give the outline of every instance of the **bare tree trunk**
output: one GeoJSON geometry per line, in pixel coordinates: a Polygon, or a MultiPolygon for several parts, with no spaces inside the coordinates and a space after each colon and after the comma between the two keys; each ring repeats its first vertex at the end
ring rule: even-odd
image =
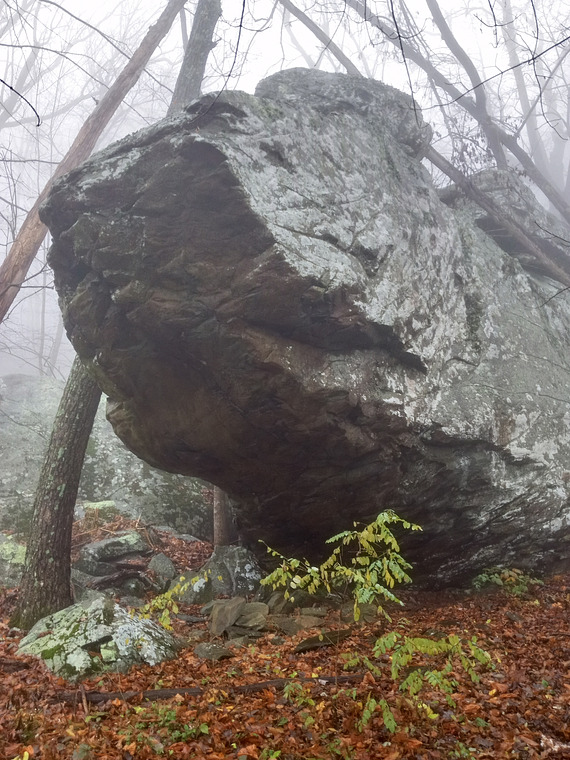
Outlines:
{"type": "Polygon", "coordinates": [[[300,9],[289,0],[279,0],[280,4],[290,13],[298,19],[304,24],[344,67],[347,73],[354,76],[362,76],[359,70],[328,35],[300,9]]]}
{"type": "MultiPolygon", "coordinates": [[[[500,227],[504,227],[521,246],[522,250],[533,256],[549,276],[566,286],[570,286],[570,263],[566,269],[545,252],[518,222],[500,210],[494,201],[479,189],[461,172],[431,146],[425,150],[425,157],[441,170],[496,221],[500,227]]],[[[474,83],[480,82],[478,74],[471,60],[459,50],[443,17],[435,0],[426,0],[448,46],[465,67],[474,83]]],[[[295,15],[315,34],[320,41],[326,44],[326,35],[322,30],[316,31],[314,23],[297,9],[295,15]]],[[[484,96],[475,106],[479,114],[489,118],[486,109],[486,103],[484,96]]],[[[290,13],[294,7],[290,0],[278,0],[290,13]]],[[[338,60],[348,69],[345,57],[342,53],[338,60]]],[[[346,0],[354,8],[360,0],[346,0]]],[[[368,20],[373,17],[377,26],[381,22],[375,17],[367,16],[368,20]]],[[[332,53],[337,55],[335,48],[328,46],[332,53]]],[[[385,28],[378,26],[382,31],[386,34],[385,28]]],[[[501,142],[508,144],[501,136],[501,142]]],[[[500,133],[494,127],[496,135],[500,133]]],[[[515,151],[510,147],[511,153],[515,151]]],[[[351,68],[350,73],[355,73],[351,68]]],[[[532,160],[527,155],[528,161],[532,160]]],[[[534,179],[533,174],[528,174],[534,179]]],[[[543,176],[544,181],[549,181],[543,176]]]]}
{"type": "Polygon", "coordinates": [[[69,150],[44,188],[28,214],[6,258],[0,267],[0,323],[4,319],[20,288],[43,240],[48,232],[46,226],[40,221],[38,211],[41,204],[45,199],[55,179],[78,165],[90,155],[103,131],[131,88],[135,85],[154,51],[168,31],[180,10],[184,7],[186,0],[169,0],[168,4],[158,20],[150,29],[134,54],[82,127],[69,150]]]}
{"type": "MultiPolygon", "coordinates": [[[[388,41],[399,49],[405,57],[417,64],[431,79],[439,87],[455,100],[459,101],[464,109],[476,120],[480,123],[481,111],[471,96],[464,93],[441,73],[434,64],[411,45],[412,41],[402,36],[371,10],[371,5],[361,0],[345,0],[346,5],[356,11],[362,18],[380,31],[388,41]]],[[[519,162],[529,177],[544,194],[569,225],[570,223],[570,203],[545,175],[540,170],[531,157],[518,143],[516,137],[509,134],[495,122],[491,124],[480,124],[487,134],[491,129],[494,136],[519,162]]]]}
{"type": "Polygon", "coordinates": [[[221,0],[199,0],[195,12],[192,26],[181,69],[175,87],[171,103],[168,110],[168,116],[180,111],[188,103],[200,96],[205,69],[209,54],[216,44],[213,40],[214,31],[222,12],[221,0]]]}
{"type": "Polygon", "coordinates": [[[233,543],[236,539],[236,533],[229,503],[229,498],[223,490],[216,486],[214,490],[213,515],[213,542],[214,546],[227,546],[233,543]]]}
{"type": "MultiPolygon", "coordinates": [[[[43,616],[68,606],[71,602],[70,571],[71,530],[75,504],[85,453],[101,394],[100,389],[76,356],[61,401],[36,492],[31,534],[27,549],[24,573],[20,589],[19,604],[14,620],[20,627],[28,628],[43,616]]],[[[55,177],[90,155],[98,137],[125,95],[138,79],[151,55],[174,21],[186,0],[170,0],[159,20],[151,29],[109,92],[106,107],[102,109],[104,98],[81,131],[63,162],[59,165],[55,177]]],[[[50,187],[49,182],[29,215],[19,236],[10,253],[12,271],[24,276],[48,229],[39,221],[38,208],[50,187]],[[11,255],[17,242],[16,255],[11,255]]],[[[16,291],[9,288],[0,293],[0,316],[3,301],[11,303],[16,291]]]]}
{"type": "Polygon", "coordinates": [[[74,510],[85,453],[101,393],[97,385],[76,356],[59,405],[36,491],[31,532],[27,547],[24,576],[20,587],[19,606],[12,623],[27,630],[41,617],[71,605],[70,558],[71,534],[74,510]]]}

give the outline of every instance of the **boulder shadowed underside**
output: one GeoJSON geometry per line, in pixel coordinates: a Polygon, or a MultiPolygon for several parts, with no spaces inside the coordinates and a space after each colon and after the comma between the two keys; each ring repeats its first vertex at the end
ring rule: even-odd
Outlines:
{"type": "Polygon", "coordinates": [[[557,284],[530,274],[471,220],[468,211],[443,205],[420,161],[431,132],[407,96],[378,82],[296,68],[261,81],[255,96],[232,91],[194,101],[183,114],[128,137],[97,155],[57,183],[41,213],[54,238],[50,257],[70,339],[109,397],[108,416],[117,434],[136,454],[154,466],[214,481],[235,499],[241,537],[254,548],[258,538],[288,554],[316,556],[327,537],[388,507],[423,526],[424,532],[405,545],[405,554],[416,563],[416,576],[451,583],[494,563],[548,569],[563,567],[569,558],[570,400],[569,354],[570,302],[567,291],[550,301],[557,284]]]}

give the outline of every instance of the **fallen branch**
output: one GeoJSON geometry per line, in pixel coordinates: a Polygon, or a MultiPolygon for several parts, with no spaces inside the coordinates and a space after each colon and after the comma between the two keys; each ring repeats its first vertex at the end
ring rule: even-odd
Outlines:
{"type": "MultiPolygon", "coordinates": [[[[82,691],[64,692],[56,696],[59,701],[77,704],[79,700],[94,704],[98,704],[117,699],[122,700],[126,702],[138,697],[145,701],[153,701],[173,698],[177,696],[195,697],[203,695],[207,690],[195,687],[175,689],[158,689],[142,691],[110,692],[88,692],[82,691]]],[[[298,677],[294,679],[288,678],[277,679],[234,687],[228,690],[229,694],[252,693],[269,689],[283,689],[286,685],[294,682],[311,683],[320,685],[359,682],[366,676],[365,672],[335,676],[321,676],[312,678],[298,677]]]]}

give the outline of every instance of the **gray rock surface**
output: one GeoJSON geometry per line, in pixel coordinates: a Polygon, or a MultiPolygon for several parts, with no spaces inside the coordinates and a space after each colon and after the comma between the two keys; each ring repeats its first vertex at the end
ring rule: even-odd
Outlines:
{"type": "Polygon", "coordinates": [[[259,537],[285,554],[315,556],[327,537],[390,506],[425,529],[403,548],[416,565],[415,577],[451,583],[494,563],[546,569],[567,567],[570,554],[570,375],[569,371],[570,293],[551,299],[558,285],[528,272],[475,224],[469,211],[443,205],[419,159],[430,134],[407,96],[377,82],[306,70],[291,70],[262,81],[255,96],[230,91],[193,103],[185,113],[131,136],[95,156],[56,184],[42,212],[54,239],[50,255],[70,339],[109,397],[108,416],[121,440],[153,466],[202,477],[223,487],[234,498],[241,535],[254,548],[259,537]]]}
{"type": "Polygon", "coordinates": [[[133,616],[110,599],[100,596],[99,598],[74,605],[40,620],[20,643],[18,653],[35,655],[42,658],[52,672],[69,680],[76,680],[91,674],[108,670],[124,671],[136,663],[154,664],[176,656],[179,645],[172,635],[149,620],[133,616]]]}
{"type": "Polygon", "coordinates": [[[209,612],[210,616],[209,628],[212,635],[217,636],[221,635],[226,629],[234,624],[240,616],[246,605],[246,599],[242,597],[235,597],[230,599],[222,599],[214,602],[209,612]]]}
{"type": "Polygon", "coordinates": [[[175,578],[177,574],[175,565],[169,557],[162,553],[160,553],[153,556],[148,565],[148,569],[154,573],[160,581],[169,581],[175,578]]]}
{"type": "Polygon", "coordinates": [[[195,655],[200,658],[214,661],[218,661],[222,659],[228,659],[234,656],[230,650],[218,644],[211,642],[198,643],[194,649],[195,655]]]}
{"type": "Polygon", "coordinates": [[[136,531],[121,531],[108,538],[89,543],[81,548],[79,558],[93,560],[97,562],[111,562],[117,559],[130,555],[148,551],[150,547],[141,534],[136,531]]]}
{"type": "Polygon", "coordinates": [[[25,546],[17,543],[13,537],[8,535],[0,534],[0,585],[8,588],[17,587],[20,581],[23,571],[25,559],[25,546]]]}
{"type": "Polygon", "coordinates": [[[211,558],[199,569],[198,573],[187,573],[171,583],[171,588],[180,584],[185,588],[179,595],[179,600],[186,604],[203,604],[211,601],[220,596],[248,596],[256,592],[263,576],[255,555],[245,547],[235,546],[219,546],[214,548],[211,558]]]}

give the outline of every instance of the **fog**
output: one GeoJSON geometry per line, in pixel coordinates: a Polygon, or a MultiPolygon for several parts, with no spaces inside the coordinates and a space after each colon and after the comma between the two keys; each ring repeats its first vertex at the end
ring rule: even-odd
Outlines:
{"type": "MultiPolygon", "coordinates": [[[[203,92],[239,88],[252,92],[259,79],[284,67],[300,66],[345,72],[341,54],[364,76],[373,77],[411,93],[434,130],[433,145],[467,175],[504,161],[507,166],[519,168],[519,158],[493,145],[491,121],[517,140],[544,176],[561,193],[568,193],[568,43],[569,9],[565,3],[524,2],[475,4],[471,0],[436,2],[368,2],[335,0],[329,2],[249,0],[243,4],[226,0],[203,83],[203,92]],[[440,7],[454,36],[451,46],[436,16],[440,7]],[[320,31],[320,40],[302,21],[301,10],[320,31]]],[[[24,218],[85,120],[166,5],[132,0],[86,3],[82,0],[23,0],[18,4],[4,3],[0,11],[0,52],[3,74],[0,154],[3,170],[0,180],[0,263],[7,256],[24,218]],[[37,127],[35,110],[42,121],[37,127]]],[[[64,378],[74,354],[62,332],[57,299],[46,258],[47,238],[0,330],[0,373],[46,374],[64,378]]],[[[163,117],[170,101],[195,3],[187,2],[184,20],[178,19],[100,139],[98,149],[163,117]]],[[[533,177],[533,190],[544,199],[544,187],[533,177]]],[[[440,172],[429,165],[436,182],[446,183],[440,172]]]]}

